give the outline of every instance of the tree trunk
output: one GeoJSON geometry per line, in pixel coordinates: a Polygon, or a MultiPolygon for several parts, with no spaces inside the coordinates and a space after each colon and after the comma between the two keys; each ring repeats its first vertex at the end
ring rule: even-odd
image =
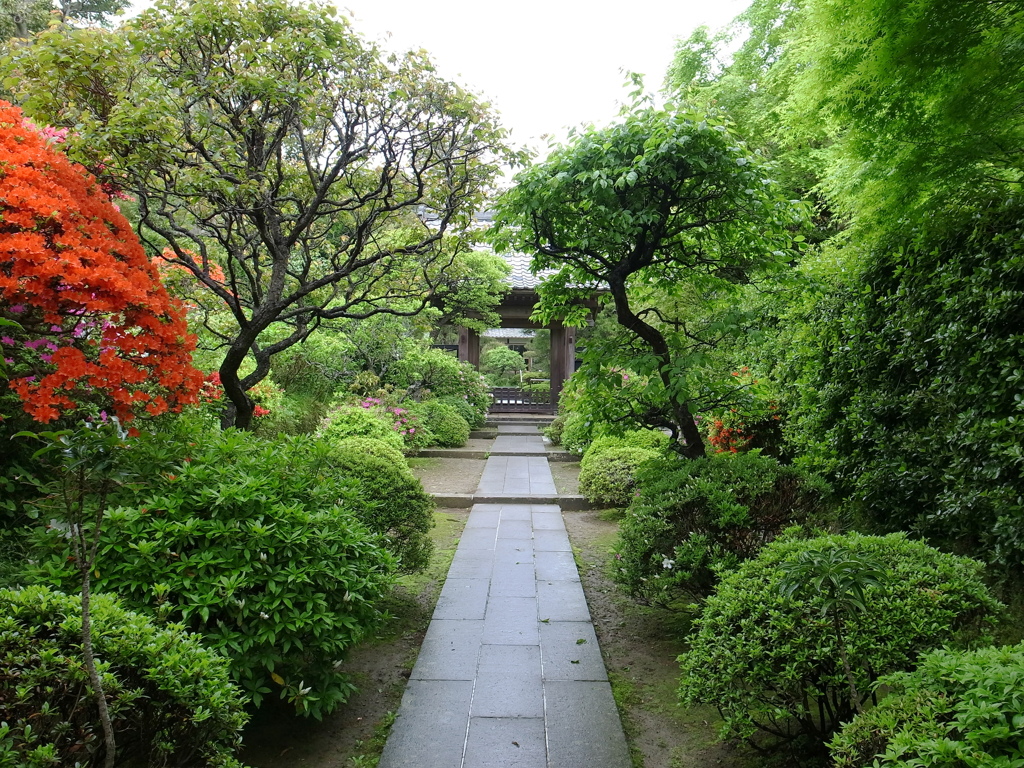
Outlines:
{"type": "Polygon", "coordinates": [[[90,599],[91,593],[90,564],[80,563],[82,579],[81,604],[82,614],[82,642],[84,662],[95,697],[104,734],[104,768],[114,768],[116,755],[115,737],[103,687],[95,661],[91,633],[90,599]]]}
{"type": "Polygon", "coordinates": [[[630,308],[624,280],[611,278],[608,283],[615,303],[617,323],[633,333],[648,344],[658,361],[659,375],[665,388],[672,412],[672,418],[684,442],[679,453],[689,458],[694,459],[706,457],[706,452],[703,438],[697,427],[687,401],[672,393],[671,363],[671,352],[665,339],[658,329],[641,320],[630,308]]]}

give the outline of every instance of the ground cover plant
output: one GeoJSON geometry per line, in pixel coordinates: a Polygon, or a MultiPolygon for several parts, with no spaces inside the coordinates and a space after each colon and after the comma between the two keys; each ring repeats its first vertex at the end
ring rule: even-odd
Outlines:
{"type": "Polygon", "coordinates": [[[691,649],[679,657],[682,671],[680,695],[683,702],[715,705],[723,716],[723,735],[754,740],[764,746],[772,742],[754,738],[765,734],[796,751],[791,756],[820,754],[833,733],[857,713],[859,703],[852,696],[870,696],[883,675],[912,669],[923,651],[981,640],[1002,607],[984,585],[981,562],[940,552],[897,533],[883,537],[846,534],[811,538],[778,540],[722,578],[716,592],[708,598],[688,640],[691,649]],[[874,564],[878,577],[859,580],[867,562],[874,564]]]}
{"type": "MultiPolygon", "coordinates": [[[[190,768],[199,764],[213,768],[242,768],[233,755],[240,746],[240,730],[247,720],[244,697],[232,682],[226,658],[203,645],[199,637],[174,624],[157,624],[149,617],[123,609],[111,595],[96,595],[91,609],[96,649],[117,737],[117,764],[190,768]]],[[[81,692],[89,683],[81,661],[81,600],[38,586],[15,590],[0,590],[0,710],[4,712],[0,730],[0,766],[43,768],[56,765],[100,766],[107,753],[94,700],[81,692]]]]}

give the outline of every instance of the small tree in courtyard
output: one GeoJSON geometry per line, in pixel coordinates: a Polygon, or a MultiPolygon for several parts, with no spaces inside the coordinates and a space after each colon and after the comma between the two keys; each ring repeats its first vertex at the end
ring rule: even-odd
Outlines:
{"type": "Polygon", "coordinates": [[[545,322],[557,316],[579,326],[586,312],[581,303],[599,286],[607,288],[622,335],[611,344],[589,339],[581,375],[587,378],[588,390],[629,421],[672,430],[676,450],[691,458],[705,455],[704,441],[695,423],[694,414],[721,401],[702,378],[708,351],[729,334],[735,321],[722,316],[709,317],[704,310],[708,297],[722,297],[794,257],[789,229],[797,220],[799,207],[781,197],[762,164],[731,131],[725,118],[672,107],[661,109],[636,105],[615,124],[603,129],[588,129],[552,152],[547,161],[519,173],[515,186],[499,202],[495,237],[498,248],[532,252],[534,270],[558,270],[541,285],[538,318],[545,322]]]}

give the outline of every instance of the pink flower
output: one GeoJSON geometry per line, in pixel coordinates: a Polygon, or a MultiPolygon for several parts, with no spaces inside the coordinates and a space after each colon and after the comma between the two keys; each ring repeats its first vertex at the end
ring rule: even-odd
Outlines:
{"type": "Polygon", "coordinates": [[[0,343],[7,345],[15,345],[15,340],[8,336],[0,337],[0,343]]]}

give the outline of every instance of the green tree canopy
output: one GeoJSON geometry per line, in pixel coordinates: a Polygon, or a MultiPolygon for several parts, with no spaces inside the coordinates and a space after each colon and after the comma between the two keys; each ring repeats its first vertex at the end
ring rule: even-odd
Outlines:
{"type": "Polygon", "coordinates": [[[587,312],[581,303],[598,287],[607,287],[620,326],[627,332],[633,343],[596,354],[589,345],[583,373],[589,380],[625,382],[622,371],[634,371],[644,382],[628,418],[673,431],[676,448],[689,457],[704,456],[704,444],[694,420],[705,385],[698,372],[707,352],[728,329],[726,324],[706,324],[662,311],[664,307],[722,294],[786,263],[794,255],[789,227],[797,223],[799,207],[781,197],[760,160],[748,151],[721,116],[672,107],[664,109],[635,105],[614,125],[577,134],[569,145],[556,148],[546,161],[518,174],[515,187],[499,200],[495,239],[498,247],[534,253],[532,269],[557,271],[541,285],[538,318],[545,322],[557,316],[579,325],[587,312]]]}
{"type": "Polygon", "coordinates": [[[105,164],[110,179],[137,198],[141,239],[152,249],[187,270],[231,312],[235,326],[222,337],[225,354],[219,373],[231,403],[224,422],[248,427],[253,406],[245,391],[267,376],[271,356],[304,338],[324,320],[389,312],[413,314],[427,305],[432,288],[463,243],[454,233],[477,208],[497,169],[496,158],[509,156],[491,109],[454,84],[438,77],[421,53],[386,57],[360,37],[328,7],[277,0],[164,0],[117,31],[52,29],[12,53],[6,81],[36,120],[74,128],[79,136],[73,151],[105,164]],[[261,337],[273,324],[285,324],[290,330],[261,337]],[[238,372],[248,356],[256,362],[250,374],[238,372]]]}

